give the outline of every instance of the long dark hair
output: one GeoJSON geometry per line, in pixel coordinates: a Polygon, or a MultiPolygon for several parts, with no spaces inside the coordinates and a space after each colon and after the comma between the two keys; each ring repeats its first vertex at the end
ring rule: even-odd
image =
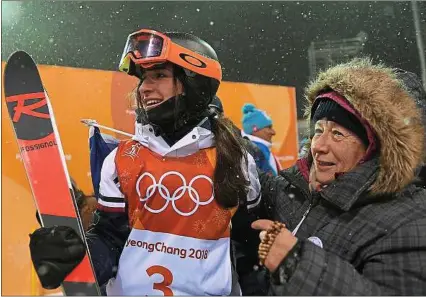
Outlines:
{"type": "MultiPolygon", "coordinates": [[[[213,179],[213,186],[216,200],[219,205],[226,209],[234,207],[244,203],[247,195],[249,182],[246,178],[242,167],[248,168],[247,152],[238,130],[230,119],[221,115],[209,113],[212,126],[212,131],[215,137],[216,155],[216,164],[213,179]]],[[[132,93],[135,99],[136,97],[137,108],[143,112],[142,98],[138,90],[142,82],[142,79],[132,93]]],[[[176,88],[179,78],[174,74],[174,87],[176,88]]]]}
{"type": "Polygon", "coordinates": [[[231,208],[243,203],[247,195],[247,189],[249,182],[246,178],[243,172],[243,167],[248,168],[247,152],[242,141],[242,137],[238,135],[232,120],[221,115],[212,118],[212,132],[214,133],[216,146],[216,165],[214,175],[214,184],[215,198],[220,205],[225,208],[231,208]]]}

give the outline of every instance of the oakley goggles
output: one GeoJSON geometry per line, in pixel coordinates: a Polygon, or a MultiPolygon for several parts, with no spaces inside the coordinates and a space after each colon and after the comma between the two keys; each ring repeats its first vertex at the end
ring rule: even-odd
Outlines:
{"type": "Polygon", "coordinates": [[[127,40],[119,66],[119,70],[129,74],[131,62],[144,68],[149,68],[161,63],[170,62],[180,66],[201,75],[213,78],[221,82],[222,76],[221,64],[217,61],[206,57],[179,45],[175,43],[167,36],[154,30],[143,29],[129,35],[127,40]]]}

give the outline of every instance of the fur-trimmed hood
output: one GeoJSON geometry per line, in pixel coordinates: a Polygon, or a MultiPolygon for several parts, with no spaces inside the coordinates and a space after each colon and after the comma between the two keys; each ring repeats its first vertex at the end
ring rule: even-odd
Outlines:
{"type": "Polygon", "coordinates": [[[373,65],[370,59],[355,59],[348,63],[337,65],[319,74],[315,80],[310,83],[306,89],[307,106],[305,114],[309,123],[311,113],[311,109],[316,97],[325,90],[333,90],[344,96],[353,107],[369,124],[374,131],[379,142],[379,152],[380,164],[379,173],[376,180],[371,187],[371,191],[376,194],[397,192],[413,181],[416,168],[421,164],[423,157],[424,132],[420,110],[416,106],[415,102],[406,89],[402,81],[398,80],[393,69],[380,65],[373,65]]]}

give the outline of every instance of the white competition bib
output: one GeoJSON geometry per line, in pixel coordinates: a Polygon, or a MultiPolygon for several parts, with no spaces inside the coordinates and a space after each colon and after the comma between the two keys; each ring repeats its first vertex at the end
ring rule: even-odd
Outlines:
{"type": "Polygon", "coordinates": [[[119,261],[119,266],[116,278],[110,281],[107,286],[107,295],[162,295],[166,296],[181,295],[230,295],[232,282],[232,272],[230,256],[230,238],[222,238],[218,240],[206,240],[158,232],[153,232],[146,230],[133,229],[126,243],[119,261]]]}

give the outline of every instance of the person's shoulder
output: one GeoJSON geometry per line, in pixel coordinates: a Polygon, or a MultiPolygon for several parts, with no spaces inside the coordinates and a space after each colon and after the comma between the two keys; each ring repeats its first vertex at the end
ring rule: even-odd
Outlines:
{"type": "Polygon", "coordinates": [[[260,149],[263,150],[269,150],[269,149],[264,143],[254,140],[249,140],[260,149]]]}
{"type": "Polygon", "coordinates": [[[417,186],[413,184],[410,184],[401,191],[392,195],[393,196],[386,195],[383,202],[375,206],[382,210],[375,215],[392,223],[392,225],[396,226],[400,224],[405,224],[412,221],[425,217],[426,211],[426,189],[417,186]]]}
{"type": "Polygon", "coordinates": [[[426,190],[424,187],[416,185],[417,184],[410,184],[409,186],[405,187],[403,191],[398,195],[401,196],[401,200],[405,202],[405,204],[408,204],[410,208],[414,209],[413,208],[417,209],[422,210],[425,215],[426,211],[426,190]]]}
{"type": "Polygon", "coordinates": [[[142,148],[142,144],[135,140],[131,139],[127,139],[125,140],[120,140],[120,141],[117,146],[110,154],[116,155],[120,155],[126,152],[134,150],[138,150],[141,146],[142,148]]]}
{"type": "Polygon", "coordinates": [[[297,165],[293,165],[293,166],[287,168],[280,171],[279,171],[278,175],[285,178],[290,182],[296,179],[303,179],[303,176],[301,172],[299,167],[297,165]]]}
{"type": "Polygon", "coordinates": [[[413,184],[411,184],[398,193],[395,198],[384,204],[388,206],[376,214],[377,226],[384,226],[387,234],[396,234],[391,236],[401,236],[401,233],[408,234],[405,232],[415,232],[425,234],[426,230],[426,190],[413,184]]]}
{"type": "Polygon", "coordinates": [[[298,174],[296,175],[300,174],[300,170],[299,170],[298,166],[294,165],[292,166],[287,168],[280,171],[280,175],[293,174],[298,174]]]}
{"type": "Polygon", "coordinates": [[[262,157],[262,152],[258,146],[246,137],[242,137],[242,140],[245,147],[248,152],[256,159],[258,159],[262,157]]]}
{"type": "Polygon", "coordinates": [[[279,171],[277,175],[273,175],[264,171],[260,171],[260,176],[262,183],[266,183],[273,184],[283,190],[289,187],[297,188],[301,186],[301,182],[303,178],[298,170],[299,169],[295,166],[279,171]]]}
{"type": "Polygon", "coordinates": [[[124,140],[120,140],[117,147],[128,147],[140,142],[137,141],[132,139],[126,139],[124,140]]]}

